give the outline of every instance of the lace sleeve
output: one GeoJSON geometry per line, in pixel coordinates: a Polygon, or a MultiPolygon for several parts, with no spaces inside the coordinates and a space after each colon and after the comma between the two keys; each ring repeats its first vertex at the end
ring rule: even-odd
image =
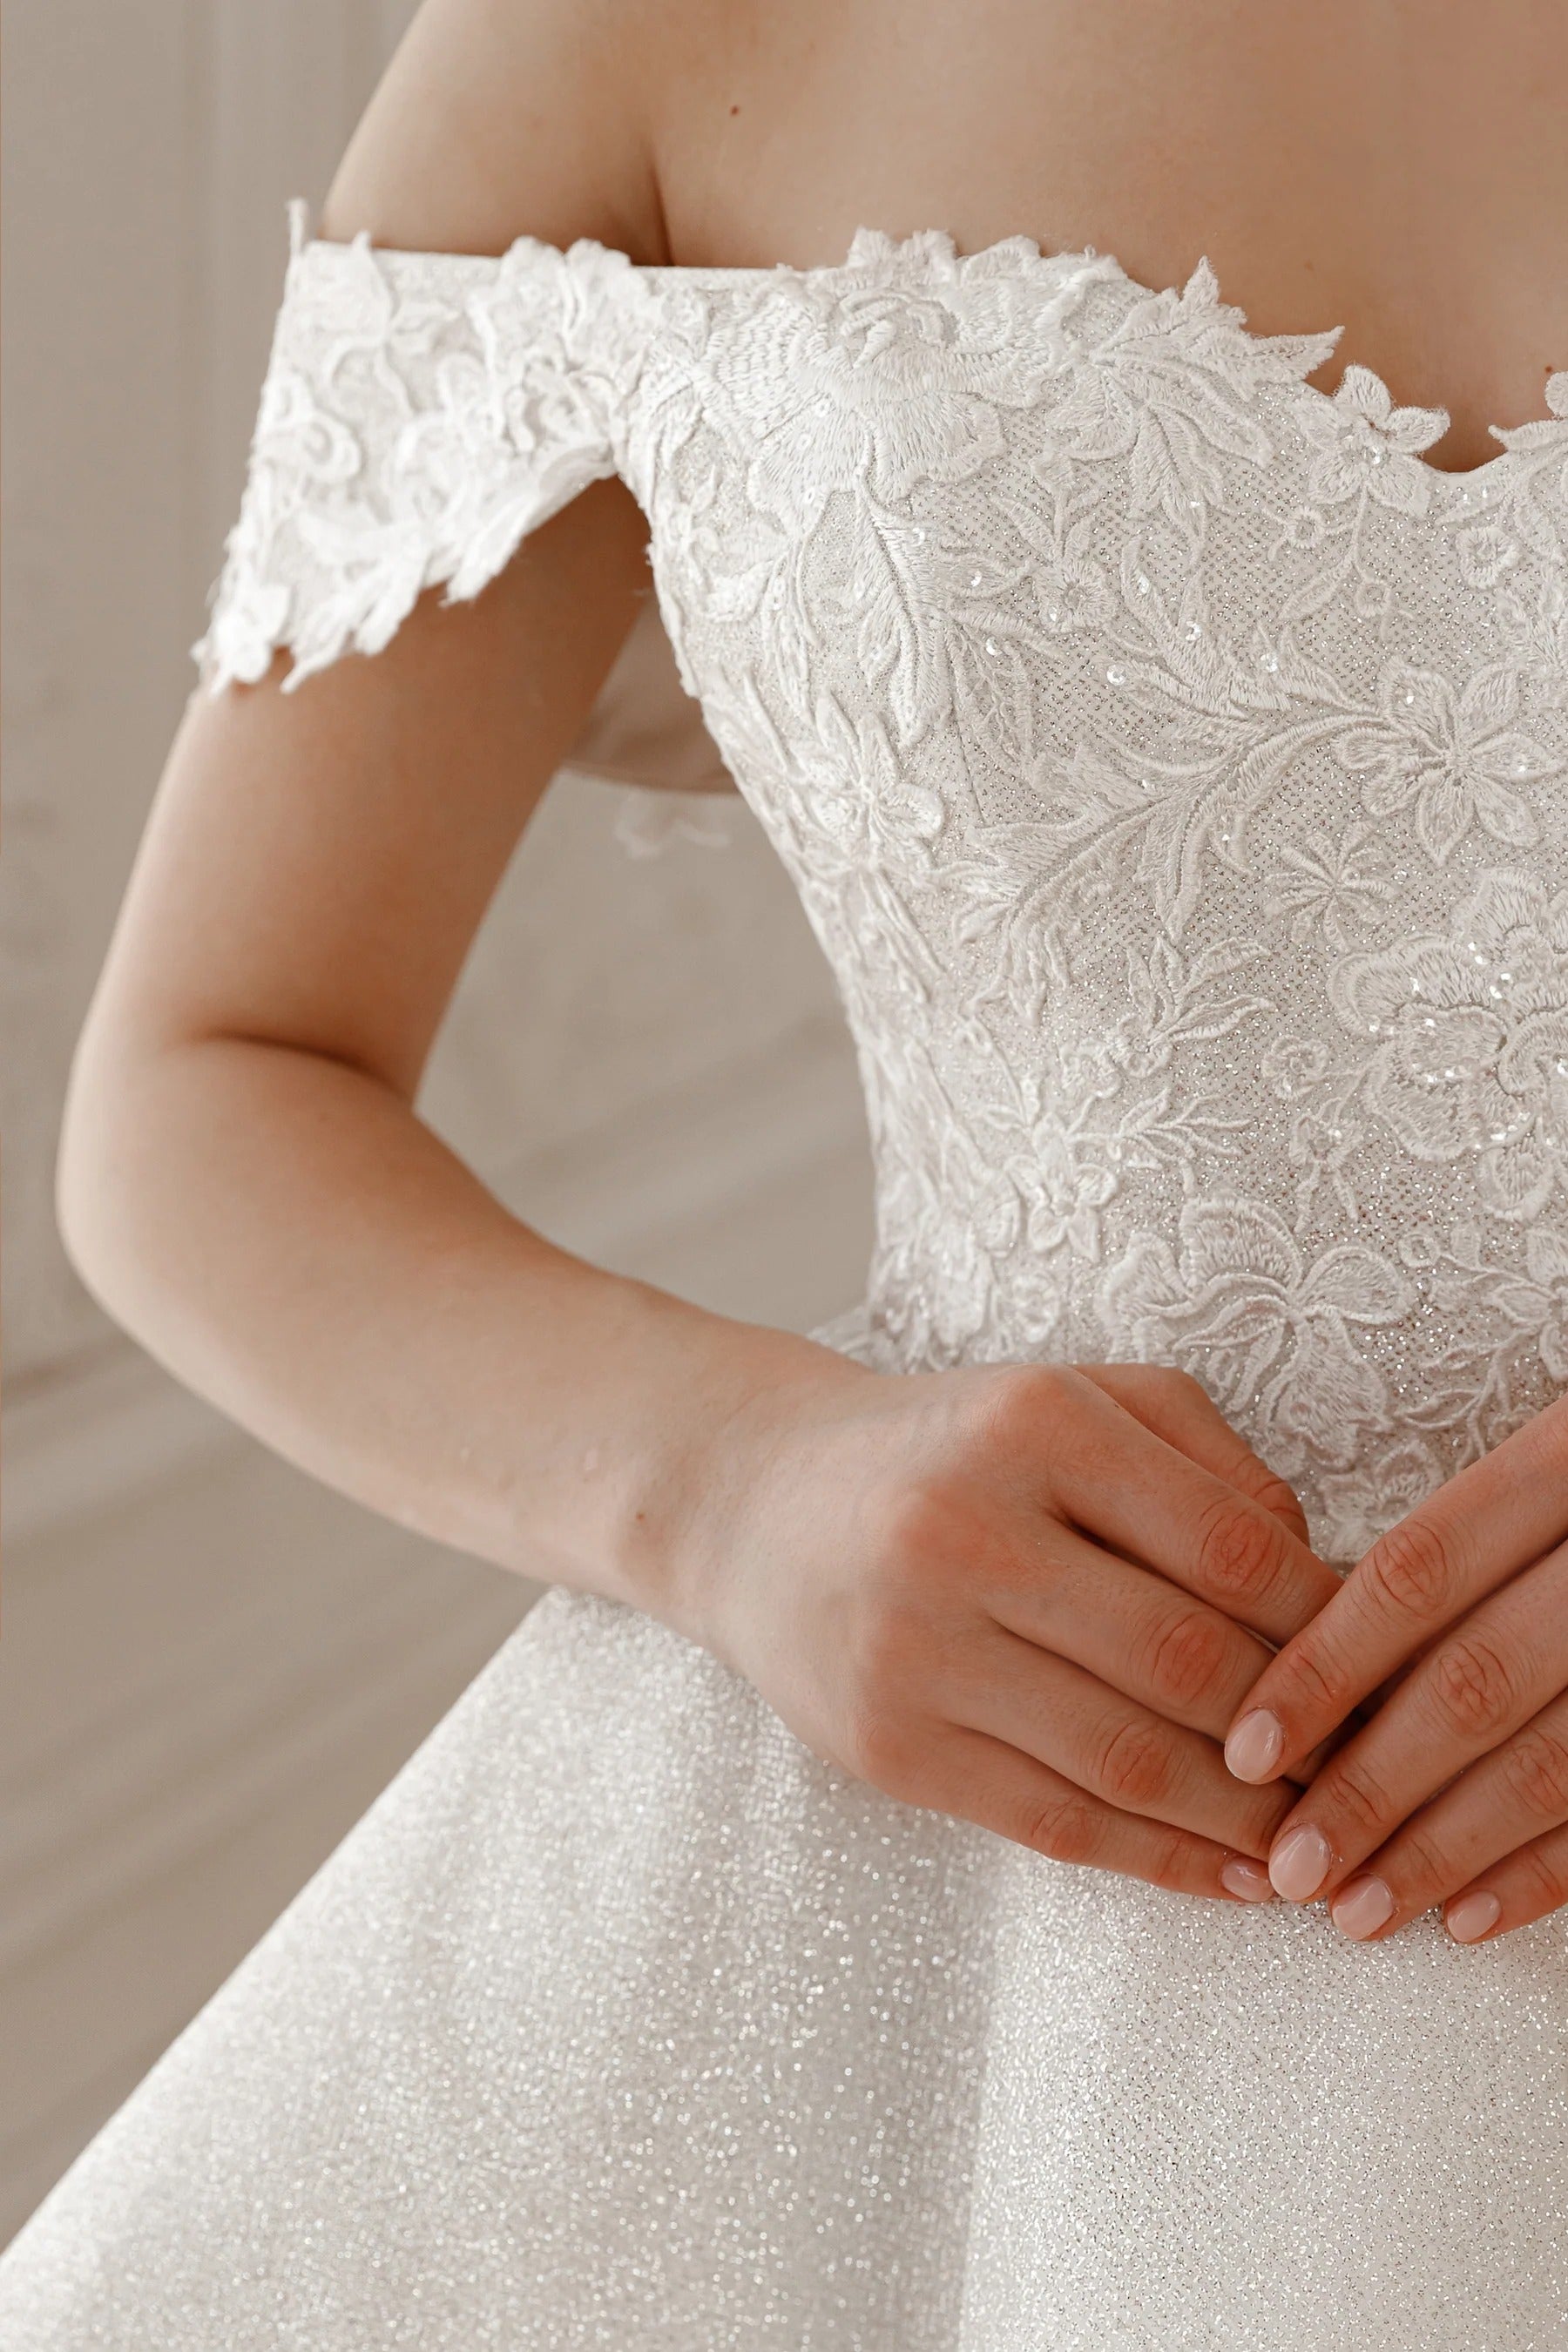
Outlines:
{"type": "Polygon", "coordinates": [[[447,602],[471,597],[501,569],[521,540],[595,479],[616,472],[617,429],[636,367],[643,285],[626,258],[584,239],[564,251],[525,236],[500,257],[375,249],[364,235],[346,245],[307,238],[303,204],[289,205],[290,255],[238,513],[210,600],[208,628],[193,650],[208,689],[262,677],[279,646],[292,653],[286,689],[352,648],[373,654],[385,646],[425,587],[444,584],[447,602]]]}

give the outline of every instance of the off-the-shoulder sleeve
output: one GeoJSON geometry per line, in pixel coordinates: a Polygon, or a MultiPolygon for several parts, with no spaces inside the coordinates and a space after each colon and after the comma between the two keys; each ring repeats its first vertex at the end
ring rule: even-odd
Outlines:
{"type": "Polygon", "coordinates": [[[638,370],[648,297],[645,280],[627,257],[586,239],[564,249],[522,237],[501,257],[403,251],[309,238],[302,204],[290,205],[290,257],[256,423],[243,496],[210,603],[208,628],[193,650],[208,688],[262,677],[279,646],[294,656],[283,685],[291,688],[351,648],[374,653],[385,646],[424,588],[444,584],[449,601],[472,596],[501,569],[521,541],[595,479],[616,473],[626,409],[638,370]]]}

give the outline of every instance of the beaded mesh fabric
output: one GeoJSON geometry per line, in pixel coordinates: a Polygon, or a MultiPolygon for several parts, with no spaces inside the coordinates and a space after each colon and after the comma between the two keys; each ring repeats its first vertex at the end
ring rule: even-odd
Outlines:
{"type": "MultiPolygon", "coordinates": [[[[1201,264],[1182,289],[1148,290],[1108,256],[858,231],[844,263],[806,269],[646,268],[589,240],[563,251],[525,236],[499,260],[310,240],[300,215],[240,515],[200,654],[213,692],[293,651],[289,688],[349,650],[384,646],[425,586],[470,597],[587,482],[618,473],[647,511],[658,607],[684,688],[789,873],[834,971],[860,1062],[877,1170],[877,1235],[863,1299],[813,1336],[888,1372],[1024,1358],[1180,1364],[1303,1496],[1315,1549],[1339,1564],[1562,1391],[1568,1355],[1568,373],[1479,470],[1447,476],[1422,456],[1447,425],[1352,365],[1331,395],[1310,384],[1336,335],[1254,336],[1201,264]]],[[[1465,1950],[1430,1916],[1381,1946],[1349,1943],[1317,1907],[1209,1904],[1058,1863],[870,1790],[803,1748],[748,1684],[636,1612],[553,1590],[63,2180],[0,2263],[0,2336],[12,2352],[356,2352],[374,2344],[451,2352],[1544,2352],[1568,2345],[1568,1924],[1561,1917],[1465,1950]]]]}

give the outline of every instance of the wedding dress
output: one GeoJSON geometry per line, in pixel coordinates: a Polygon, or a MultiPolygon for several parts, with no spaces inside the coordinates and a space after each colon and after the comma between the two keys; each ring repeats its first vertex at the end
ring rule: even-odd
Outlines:
{"type": "MultiPolygon", "coordinates": [[[[813,1336],[884,1371],[1037,1358],[1184,1365],[1304,1500],[1315,1549],[1343,1565],[1445,1478],[1552,1401],[1568,1377],[1568,373],[1485,466],[1447,476],[1422,456],[1447,424],[1352,365],[1331,395],[1307,383],[1338,333],[1255,336],[1202,264],[1181,289],[1148,290],[1107,255],[859,230],[841,265],[647,268],[590,240],[480,258],[325,243],[300,216],[240,514],[201,652],[213,691],[292,649],[291,688],[352,648],[374,655],[430,583],[467,598],[586,483],[616,472],[647,511],[658,614],[690,713],[775,844],[835,972],[861,1065],[877,1173],[877,1234],[863,1299],[813,1336]]],[[[752,1688],[673,1633],[618,1604],[552,1590],[44,2203],[0,2265],[0,2338],[10,2352],[343,2352],[403,2344],[428,2352],[1542,2352],[1568,2344],[1568,1916],[1467,1950],[1430,1915],[1381,1947],[1353,1945],[1314,1906],[1211,1904],[1051,1860],[866,1787],[805,1750],[752,1688]]]]}

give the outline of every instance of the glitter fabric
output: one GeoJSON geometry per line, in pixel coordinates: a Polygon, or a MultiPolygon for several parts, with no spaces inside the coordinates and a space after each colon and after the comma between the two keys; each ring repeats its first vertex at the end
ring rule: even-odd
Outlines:
{"type": "MultiPolygon", "coordinates": [[[[293,648],[294,677],[389,639],[423,585],[474,594],[529,531],[598,476],[619,472],[646,508],[660,610],[685,687],[791,874],[836,973],[864,1074],[879,1193],[866,1297],[816,1336],[886,1372],[1023,1358],[1181,1363],[1302,1495],[1317,1549],[1344,1564],[1438,1483],[1561,1393],[1568,1354],[1568,375],[1483,468],[1447,477],[1422,457],[1445,425],[1352,367],[1332,397],[1306,383],[1334,337],[1257,338],[1201,266],[1183,289],[1142,289],[1108,257],[858,232],[845,263],[811,270],[644,269],[598,245],[521,242],[500,260],[327,246],[298,232],[243,503],[202,655],[213,690],[293,648]]],[[[1465,1950],[1430,1916],[1374,1948],[1342,1938],[1319,1907],[1208,1904],[1046,1859],[865,1787],[804,1749],[755,1692],[691,1643],[613,1602],[552,1591],[54,2191],[0,2264],[5,2352],[346,2352],[398,2344],[435,2352],[1553,2352],[1568,2344],[1568,1927],[1562,1916],[1465,1950]]]]}

